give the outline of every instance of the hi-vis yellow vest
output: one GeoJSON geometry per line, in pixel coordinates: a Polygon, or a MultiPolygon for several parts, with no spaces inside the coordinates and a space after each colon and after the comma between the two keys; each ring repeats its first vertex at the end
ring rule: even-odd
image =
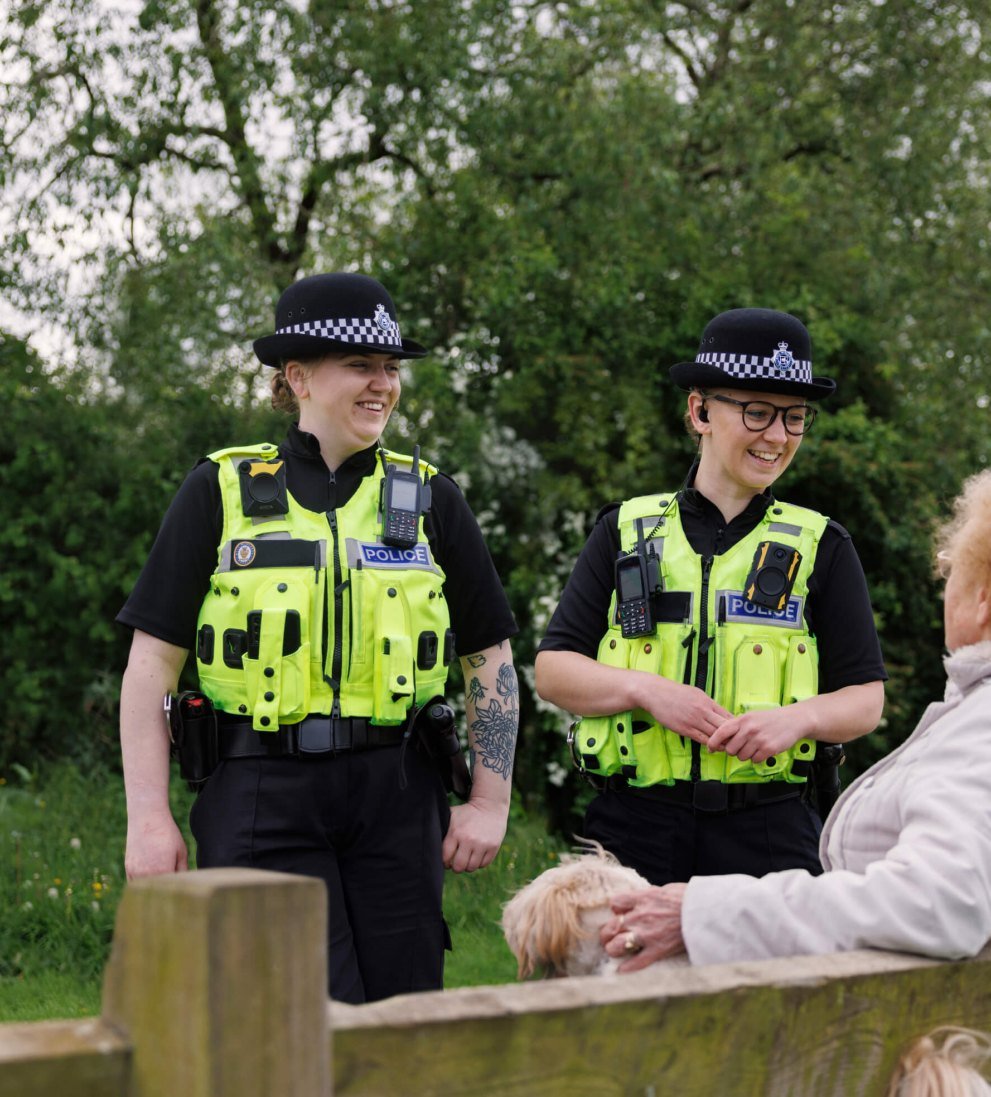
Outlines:
{"type": "MultiPolygon", "coordinates": [[[[608,665],[646,671],[702,688],[733,715],[787,705],[818,694],[818,658],[816,640],[809,632],[803,612],[817,547],[829,519],[805,508],[774,501],[753,531],[721,556],[699,557],[684,534],[675,496],[662,494],[636,498],[623,504],[618,515],[621,545],[626,553],[635,547],[637,518],[660,556],[661,588],[656,635],[624,640],[617,618],[615,591],[610,604],[608,629],[599,645],[597,660],[608,665]],[[802,557],[787,606],[779,612],[756,606],[742,594],[758,545],[763,541],[774,541],[796,548],[802,557]]],[[[789,750],[760,763],[740,760],[723,752],[708,752],[698,744],[662,726],[644,709],[602,717],[583,717],[575,734],[576,761],[588,773],[603,776],[622,775],[631,786],[642,787],[681,780],[735,782],[805,781],[816,748],[813,740],[801,739],[789,750]]]]}
{"type": "MultiPolygon", "coordinates": [[[[365,477],[345,506],[323,514],[305,509],[288,493],[288,511],[284,515],[264,518],[245,516],[238,473],[242,462],[277,461],[277,447],[267,444],[221,450],[209,456],[218,466],[224,518],[217,567],[198,617],[197,664],[201,687],[220,711],[251,715],[254,729],[276,731],[280,724],[294,724],[311,714],[370,718],[374,724],[402,724],[411,708],[443,693],[455,643],[443,590],[444,572],[434,560],[420,520],[417,545],[407,550],[388,546],[380,541],[379,496],[384,473],[378,460],[375,473],[365,477]]],[[[385,451],[386,461],[411,468],[413,458],[385,451]]],[[[428,477],[437,471],[422,461],[419,474],[428,477]]]]}

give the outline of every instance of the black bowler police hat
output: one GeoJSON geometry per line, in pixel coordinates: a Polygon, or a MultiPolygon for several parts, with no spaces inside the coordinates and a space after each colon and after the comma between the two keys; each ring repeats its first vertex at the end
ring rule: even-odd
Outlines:
{"type": "Polygon", "coordinates": [[[837,387],[832,379],[812,377],[811,339],[805,325],[792,315],[768,309],[742,308],[718,314],[705,328],[697,355],[693,362],[682,362],[670,367],[670,376],[682,389],[724,387],[795,395],[813,399],[829,397],[837,387]]]}
{"type": "Polygon", "coordinates": [[[276,307],[275,332],[253,341],[254,352],[263,364],[277,368],[286,359],[315,357],[328,352],[351,352],[385,354],[398,358],[421,358],[429,352],[420,344],[401,337],[393,301],[382,285],[373,278],[361,274],[331,273],[310,276],[297,281],[283,292],[276,307]]]}

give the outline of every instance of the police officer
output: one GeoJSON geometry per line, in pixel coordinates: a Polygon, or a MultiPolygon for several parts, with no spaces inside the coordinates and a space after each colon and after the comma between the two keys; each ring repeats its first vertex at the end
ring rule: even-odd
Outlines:
{"type": "Polygon", "coordinates": [[[701,449],[682,489],[658,492],[603,509],[579,558],[536,657],[536,685],[541,697],[583,717],[573,736],[576,761],[601,790],[586,813],[585,832],[657,885],[731,871],[756,875],[797,866],[817,873],[820,821],[804,795],[817,744],[844,743],[875,728],[883,708],[884,669],[864,575],[848,532],[824,515],[776,500],[770,490],[794,457],[817,412],[809,402],[832,394],[835,382],[811,376],[811,340],[803,323],[788,314],[764,309],[736,309],[717,316],[706,327],[696,359],[670,368],[673,381],[689,391],[686,417],[701,449]]]}
{"type": "Polygon", "coordinates": [[[241,445],[210,454],[191,471],[167,512],[147,562],[118,620],[135,630],[121,696],[121,733],[128,813],[126,867],[129,878],[186,869],[187,851],[168,805],[169,745],[161,698],[174,689],[190,649],[195,651],[201,688],[217,710],[217,768],[198,793],[190,818],[200,867],[241,865],[324,878],[329,892],[329,986],[332,997],[355,1003],[441,986],[448,934],[440,908],[444,868],[470,872],[492,861],[505,834],[518,712],[518,688],[508,639],[517,628],[477,524],[456,484],[423,461],[383,449],[380,438],[400,396],[400,360],[423,357],[425,348],[401,336],[392,299],[375,279],[355,274],[323,274],[301,279],[283,293],[276,308],[276,332],[253,343],[258,358],[273,369],[273,404],[299,411],[282,444],[241,445]],[[409,733],[413,714],[443,690],[456,650],[465,675],[473,786],[469,801],[449,808],[441,777],[409,733]]]}

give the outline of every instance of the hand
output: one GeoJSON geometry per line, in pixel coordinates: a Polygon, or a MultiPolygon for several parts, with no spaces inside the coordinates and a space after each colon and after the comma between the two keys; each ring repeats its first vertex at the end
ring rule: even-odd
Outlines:
{"type": "Polygon", "coordinates": [[[129,823],[128,827],[125,854],[125,869],[128,880],[155,875],[186,871],[188,866],[188,852],[180,831],[171,814],[150,816],[140,822],[129,823]]]}
{"type": "Polygon", "coordinates": [[[685,952],[685,945],[681,928],[681,913],[686,884],[675,883],[614,896],[610,904],[615,915],[600,928],[600,940],[606,952],[614,958],[626,958],[617,970],[622,974],[642,969],[660,960],[685,952]]]}
{"type": "Polygon", "coordinates": [[[731,714],[703,691],[693,686],[676,683],[657,675],[650,675],[645,683],[646,689],[639,706],[649,712],[659,724],[703,744],[707,744],[714,733],[728,720],[732,719],[731,714]]]}
{"type": "Polygon", "coordinates": [[[743,760],[759,763],[792,747],[805,733],[798,705],[790,705],[782,708],[754,711],[729,719],[710,737],[707,746],[710,751],[722,750],[743,760]]]}
{"type": "Polygon", "coordinates": [[[497,854],[506,832],[509,805],[475,796],[468,803],[452,806],[449,827],[442,846],[443,866],[456,872],[470,872],[488,865],[497,854]]]}

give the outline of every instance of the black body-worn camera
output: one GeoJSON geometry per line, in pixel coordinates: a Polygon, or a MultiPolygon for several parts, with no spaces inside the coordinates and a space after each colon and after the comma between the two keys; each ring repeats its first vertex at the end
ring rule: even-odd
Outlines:
{"type": "Polygon", "coordinates": [[[744,595],[752,604],[776,611],[784,610],[792,590],[802,556],[794,547],[772,541],[764,541],[759,544],[748,576],[744,586],[744,595]]]}
{"type": "Polygon", "coordinates": [[[417,543],[420,517],[430,509],[431,490],[429,483],[422,481],[419,475],[419,446],[414,446],[412,471],[402,471],[393,464],[385,464],[385,476],[381,487],[380,508],[382,520],[382,541],[387,545],[400,548],[411,548],[417,543]]]}
{"type": "Polygon", "coordinates": [[[244,459],[238,467],[243,513],[249,517],[271,517],[285,515],[288,511],[288,501],[285,463],[280,459],[244,459]]]}

